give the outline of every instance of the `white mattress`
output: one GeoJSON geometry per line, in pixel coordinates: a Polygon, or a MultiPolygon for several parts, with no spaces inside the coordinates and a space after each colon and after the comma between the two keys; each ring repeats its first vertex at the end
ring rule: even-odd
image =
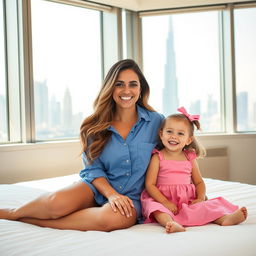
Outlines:
{"type": "MultiPolygon", "coordinates": [[[[207,194],[209,198],[221,196],[240,206],[246,206],[249,214],[248,218],[244,223],[234,226],[222,227],[214,224],[210,224],[203,226],[187,228],[185,232],[170,234],[166,234],[163,228],[157,224],[139,224],[127,229],[109,232],[60,230],[39,227],[32,225],[15,221],[0,220],[0,256],[16,256],[64,255],[75,256],[79,255],[98,256],[139,256],[160,255],[181,256],[200,255],[211,256],[215,255],[226,256],[256,256],[256,186],[232,182],[226,182],[218,180],[205,179],[207,187],[207,194]]],[[[52,191],[67,185],[78,179],[78,175],[73,175],[57,178],[28,182],[19,183],[10,185],[0,185],[0,207],[16,207],[34,198],[43,193],[47,190],[52,191]]]]}

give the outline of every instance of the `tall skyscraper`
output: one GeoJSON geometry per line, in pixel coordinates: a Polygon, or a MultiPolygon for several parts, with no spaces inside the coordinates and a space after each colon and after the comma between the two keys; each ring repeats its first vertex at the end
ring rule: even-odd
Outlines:
{"type": "Polygon", "coordinates": [[[208,95],[207,108],[207,114],[210,118],[211,117],[218,113],[218,102],[215,100],[214,100],[212,95],[208,95]]]}
{"type": "Polygon", "coordinates": [[[54,95],[51,97],[50,106],[50,127],[56,129],[59,125],[60,127],[61,121],[61,107],[60,102],[57,101],[54,95]]]}
{"type": "Polygon", "coordinates": [[[165,86],[163,89],[163,114],[166,116],[171,114],[177,112],[177,108],[179,107],[178,96],[177,80],[176,75],[176,63],[174,47],[173,30],[172,18],[170,15],[169,20],[169,30],[167,40],[166,54],[165,75],[165,86]]]}
{"type": "Polygon", "coordinates": [[[42,82],[35,81],[35,119],[37,128],[40,129],[47,127],[48,127],[49,117],[49,98],[48,93],[47,80],[45,80],[42,82]]]}
{"type": "Polygon", "coordinates": [[[72,101],[71,94],[69,88],[66,88],[64,95],[63,102],[63,128],[68,131],[72,129],[72,117],[73,113],[72,108],[72,101]]]}

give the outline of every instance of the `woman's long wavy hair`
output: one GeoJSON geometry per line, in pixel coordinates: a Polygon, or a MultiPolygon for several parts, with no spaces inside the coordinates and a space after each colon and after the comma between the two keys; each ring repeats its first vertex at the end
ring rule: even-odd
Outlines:
{"type": "Polygon", "coordinates": [[[150,92],[149,86],[142,72],[139,67],[134,60],[130,59],[126,59],[116,62],[110,69],[104,80],[101,88],[99,93],[94,102],[94,113],[86,118],[83,122],[80,128],[80,138],[82,146],[82,152],[86,152],[87,159],[90,164],[99,156],[108,140],[110,139],[112,132],[108,130],[110,126],[114,116],[115,110],[115,102],[113,99],[113,94],[115,82],[120,72],[121,71],[129,69],[134,71],[138,76],[140,83],[141,89],[141,93],[139,98],[137,104],[150,111],[155,111],[148,103],[149,96],[150,92]]]}
{"type": "MultiPolygon", "coordinates": [[[[190,121],[185,115],[181,114],[173,114],[164,119],[159,129],[159,131],[162,131],[165,126],[167,120],[171,119],[175,119],[179,121],[183,121],[188,124],[189,128],[190,136],[194,138],[193,139],[191,143],[183,148],[183,150],[187,150],[194,151],[196,154],[198,158],[202,158],[206,155],[206,151],[204,147],[194,135],[195,126],[197,130],[201,130],[201,126],[199,121],[195,120],[196,121],[190,121]]],[[[157,149],[160,150],[164,148],[164,146],[159,136],[159,140],[157,145],[157,149]]]]}

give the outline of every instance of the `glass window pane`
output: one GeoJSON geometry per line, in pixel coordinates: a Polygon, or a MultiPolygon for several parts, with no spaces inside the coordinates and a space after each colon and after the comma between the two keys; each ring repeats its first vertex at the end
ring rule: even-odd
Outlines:
{"type": "Polygon", "coordinates": [[[8,135],[7,114],[7,106],[6,87],[6,72],[5,51],[5,44],[4,23],[3,6],[3,2],[4,1],[0,0],[0,143],[3,142],[7,142],[8,140],[8,135]]]}
{"type": "Polygon", "coordinates": [[[101,82],[102,76],[101,63],[100,12],[83,8],[41,0],[32,0],[32,26],[33,60],[34,84],[35,113],[36,129],[36,140],[41,140],[78,137],[80,125],[85,116],[89,115],[92,111],[92,106],[101,82]]]}
{"type": "Polygon", "coordinates": [[[248,9],[239,9],[235,10],[234,14],[235,22],[234,26],[235,30],[235,40],[236,82],[237,110],[237,127],[238,131],[256,131],[256,71],[256,29],[256,8],[252,8],[248,9]]]}
{"type": "Polygon", "coordinates": [[[151,105],[157,110],[167,115],[177,112],[178,106],[184,106],[192,114],[200,114],[202,118],[202,127],[204,132],[220,132],[224,130],[221,121],[221,98],[219,40],[219,11],[212,11],[210,12],[204,12],[144,17],[142,18],[143,56],[143,66],[145,75],[150,85],[151,91],[151,95],[155,95],[150,100],[151,105]]]}

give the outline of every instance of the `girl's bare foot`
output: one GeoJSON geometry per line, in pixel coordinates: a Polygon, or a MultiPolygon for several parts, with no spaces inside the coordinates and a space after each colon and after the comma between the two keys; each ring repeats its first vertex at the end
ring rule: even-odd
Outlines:
{"type": "Polygon", "coordinates": [[[14,214],[14,209],[7,208],[5,209],[0,209],[0,219],[12,220],[16,220],[16,217],[15,219],[13,212],[14,214]]]}
{"type": "Polygon", "coordinates": [[[246,220],[247,216],[247,211],[246,207],[243,207],[237,210],[233,213],[222,217],[218,219],[216,223],[223,226],[235,225],[240,223],[246,220]]]}
{"type": "Polygon", "coordinates": [[[174,221],[171,221],[167,222],[167,223],[165,227],[166,229],[166,233],[182,232],[185,231],[185,228],[181,225],[174,221]]]}

